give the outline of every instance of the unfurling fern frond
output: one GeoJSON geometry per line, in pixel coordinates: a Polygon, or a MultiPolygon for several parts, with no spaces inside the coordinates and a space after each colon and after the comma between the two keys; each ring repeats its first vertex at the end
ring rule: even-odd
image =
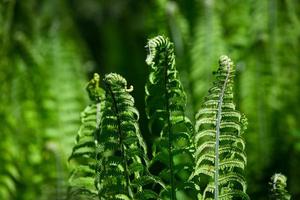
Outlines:
{"type": "Polygon", "coordinates": [[[287,179],[283,174],[277,173],[271,177],[270,188],[270,199],[275,200],[290,200],[291,198],[291,196],[286,189],[287,183],[286,184],[287,179]]]}
{"type": "Polygon", "coordinates": [[[99,129],[102,113],[104,101],[104,91],[99,86],[99,81],[100,79],[98,74],[94,74],[93,78],[88,84],[86,89],[92,102],[81,114],[81,125],[76,138],[76,143],[74,147],[71,155],[69,159],[70,160],[75,162],[75,167],[72,172],[70,179],[70,186],[68,195],[70,199],[97,199],[97,191],[94,182],[95,182],[96,166],[97,161],[96,159],[96,155],[98,144],[97,137],[98,139],[99,129]]]}
{"type": "Polygon", "coordinates": [[[193,175],[190,177],[199,185],[200,189],[203,193],[203,199],[209,199],[214,197],[215,200],[228,199],[250,199],[246,193],[246,184],[243,173],[246,164],[245,145],[242,135],[246,127],[246,117],[236,110],[233,100],[233,90],[234,68],[233,62],[226,56],[221,56],[219,62],[219,70],[215,73],[216,79],[214,84],[196,116],[196,132],[194,140],[196,149],[195,154],[196,165],[193,175]]]}
{"type": "Polygon", "coordinates": [[[174,45],[169,40],[169,39],[162,36],[158,36],[149,40],[147,46],[149,50],[146,62],[150,67],[149,79],[146,86],[146,110],[149,121],[149,127],[150,131],[156,138],[153,145],[153,158],[151,162],[150,170],[157,173],[170,187],[168,196],[172,200],[176,199],[176,191],[183,189],[184,184],[190,175],[193,163],[193,157],[191,151],[191,134],[193,134],[193,127],[190,121],[185,115],[186,96],[178,76],[178,72],[175,66],[174,45]]]}
{"type": "Polygon", "coordinates": [[[128,90],[126,80],[118,74],[112,73],[105,76],[104,80],[105,90],[105,101],[101,123],[99,139],[99,144],[97,171],[97,185],[100,199],[157,199],[158,195],[152,191],[143,189],[144,185],[157,182],[147,171],[146,146],[140,133],[138,122],[139,113],[134,106],[134,98],[128,93],[133,90],[132,85],[128,90]]]}

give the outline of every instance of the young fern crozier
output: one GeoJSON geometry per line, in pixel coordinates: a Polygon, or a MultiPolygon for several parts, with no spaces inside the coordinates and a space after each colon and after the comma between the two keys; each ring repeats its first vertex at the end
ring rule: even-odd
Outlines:
{"type": "Polygon", "coordinates": [[[126,80],[118,74],[111,73],[105,76],[104,80],[105,90],[105,104],[103,110],[101,125],[101,129],[99,137],[99,145],[101,150],[98,154],[97,185],[100,199],[157,199],[158,195],[154,192],[143,188],[146,184],[158,183],[155,178],[148,173],[147,168],[146,146],[140,133],[138,122],[139,113],[134,106],[134,98],[129,94],[133,89],[132,85],[128,90],[126,80]]]}
{"type": "Polygon", "coordinates": [[[147,169],[148,161],[146,154],[146,146],[140,133],[138,125],[138,112],[134,106],[134,102],[133,97],[129,94],[134,88],[127,89],[127,83],[125,79],[119,75],[114,73],[106,75],[104,79],[105,91],[99,87],[99,75],[95,74],[93,79],[87,84],[87,90],[92,104],[85,109],[81,116],[82,124],[78,133],[75,146],[69,160],[74,161],[76,164],[70,178],[70,186],[68,195],[68,199],[100,199],[104,200],[113,199],[159,199],[159,195],[143,186],[148,187],[157,184],[164,187],[160,181],[149,173],[147,169]]]}
{"type": "Polygon", "coordinates": [[[286,189],[287,183],[287,179],[283,174],[277,173],[271,177],[270,188],[270,199],[275,200],[290,200],[291,198],[291,196],[286,189]]]}
{"type": "Polygon", "coordinates": [[[160,36],[154,38],[149,40],[147,46],[149,50],[146,62],[150,67],[149,79],[146,86],[146,111],[149,121],[149,125],[150,131],[156,138],[153,145],[153,158],[151,162],[150,170],[158,174],[169,187],[167,196],[172,200],[176,199],[176,191],[184,189],[184,184],[191,173],[193,162],[191,143],[190,139],[193,132],[193,127],[190,121],[185,115],[186,96],[178,76],[178,72],[175,66],[174,45],[168,40],[170,39],[160,36]]]}
{"type": "Polygon", "coordinates": [[[194,138],[196,149],[195,154],[196,164],[194,172],[191,177],[199,186],[204,195],[200,199],[210,199],[214,197],[215,200],[236,198],[243,199],[250,199],[246,193],[246,182],[243,173],[246,164],[245,143],[242,135],[246,127],[246,120],[245,116],[240,114],[235,108],[233,100],[233,88],[234,66],[231,60],[226,56],[220,56],[219,69],[215,74],[216,78],[214,85],[209,91],[209,93],[196,116],[196,133],[194,138]]]}

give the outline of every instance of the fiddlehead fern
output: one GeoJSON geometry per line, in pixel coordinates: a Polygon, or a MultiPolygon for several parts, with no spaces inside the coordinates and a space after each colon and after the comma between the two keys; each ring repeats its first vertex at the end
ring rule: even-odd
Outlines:
{"type": "Polygon", "coordinates": [[[250,199],[246,193],[246,183],[244,179],[243,172],[246,162],[246,156],[244,151],[245,145],[242,135],[246,127],[246,120],[245,116],[240,114],[235,108],[233,100],[233,88],[234,66],[231,60],[226,56],[221,56],[218,70],[215,74],[217,80],[214,82],[214,86],[209,90],[209,93],[196,116],[196,132],[194,140],[196,148],[195,155],[196,163],[195,170],[192,176],[202,189],[203,193],[203,199],[208,199],[214,197],[215,200],[224,199],[250,199]],[[206,183],[202,180],[207,180],[206,183]]]}
{"type": "Polygon", "coordinates": [[[290,200],[291,198],[291,196],[286,189],[287,183],[286,184],[287,179],[283,174],[277,173],[271,177],[270,188],[271,196],[270,194],[270,199],[275,200],[290,200]]]}
{"type": "Polygon", "coordinates": [[[98,156],[97,181],[98,190],[100,199],[143,199],[158,198],[157,194],[149,190],[144,190],[142,187],[150,182],[155,182],[155,178],[149,175],[146,167],[148,162],[146,156],[146,146],[141,136],[138,124],[139,113],[134,106],[134,98],[129,94],[133,89],[132,85],[128,90],[126,80],[118,74],[112,73],[105,76],[104,80],[105,90],[105,103],[101,123],[101,129],[99,139],[100,152],[98,156]]]}
{"type": "Polygon", "coordinates": [[[127,83],[125,79],[119,75],[115,74],[106,75],[104,80],[105,88],[105,93],[99,86],[99,75],[95,74],[93,79],[87,84],[87,90],[92,103],[85,110],[82,114],[82,124],[78,133],[72,154],[69,159],[74,160],[77,164],[71,175],[70,182],[69,199],[87,199],[159,199],[158,195],[154,192],[143,188],[144,185],[155,184],[160,184],[159,180],[148,173],[147,168],[146,146],[140,133],[137,121],[139,115],[134,105],[133,97],[128,93],[133,90],[133,86],[127,89],[127,83]]]}
{"type": "Polygon", "coordinates": [[[94,74],[93,79],[88,83],[86,88],[90,98],[92,102],[81,114],[81,126],[79,130],[76,138],[76,142],[69,160],[74,160],[77,164],[71,175],[70,179],[69,198],[72,199],[75,195],[77,198],[81,197],[84,199],[90,197],[90,199],[97,199],[97,191],[95,185],[94,185],[96,165],[97,160],[96,159],[97,146],[98,142],[97,140],[98,136],[104,101],[104,93],[103,89],[99,87],[100,78],[98,74],[94,74]]]}
{"type": "Polygon", "coordinates": [[[178,76],[178,72],[175,67],[174,45],[169,40],[169,39],[162,36],[158,36],[149,40],[147,46],[149,53],[146,61],[150,68],[149,80],[146,86],[146,110],[149,121],[150,132],[157,137],[153,145],[153,158],[151,164],[151,168],[160,167],[156,165],[162,165],[163,169],[159,170],[158,175],[170,186],[169,191],[169,198],[172,200],[176,199],[176,190],[182,189],[181,187],[183,182],[188,179],[193,161],[190,144],[190,137],[193,132],[193,127],[190,121],[185,115],[184,110],[185,110],[186,98],[183,88],[178,76]]]}

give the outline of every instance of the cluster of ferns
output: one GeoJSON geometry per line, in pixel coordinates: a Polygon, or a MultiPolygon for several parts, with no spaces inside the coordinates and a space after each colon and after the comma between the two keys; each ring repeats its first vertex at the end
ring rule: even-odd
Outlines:
{"type": "MultiPolygon", "coordinates": [[[[148,53],[146,62],[150,69],[149,77],[145,87],[145,109],[148,120],[149,132],[154,136],[151,151],[149,151],[139,128],[139,113],[134,104],[134,99],[131,94],[133,87],[127,85],[127,81],[119,74],[111,73],[105,76],[101,82],[99,74],[95,74],[86,87],[91,102],[81,114],[81,125],[76,138],[76,142],[69,160],[73,168],[70,177],[70,184],[68,192],[68,199],[133,200],[155,199],[170,200],[190,199],[207,200],[212,199],[216,200],[249,199],[244,172],[247,160],[243,135],[246,129],[247,123],[246,117],[237,110],[233,100],[234,72],[234,64],[228,56],[219,57],[219,68],[214,72],[215,80],[193,121],[185,115],[186,96],[175,65],[174,46],[166,37],[158,36],[149,40],[147,45],[148,53]]],[[[287,200],[291,197],[286,190],[286,177],[281,174],[276,174],[271,178],[270,187],[270,199],[287,200]]]]}

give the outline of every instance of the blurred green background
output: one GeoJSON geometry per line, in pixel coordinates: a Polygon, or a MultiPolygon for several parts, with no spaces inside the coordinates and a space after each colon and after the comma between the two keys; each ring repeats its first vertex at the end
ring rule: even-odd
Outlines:
{"type": "Polygon", "coordinates": [[[266,199],[269,179],[274,172],[283,172],[288,178],[288,188],[294,199],[300,199],[300,59],[300,2],[296,0],[172,0],[25,0],[0,0],[0,165],[0,199],[10,199],[25,200],[64,199],[66,191],[69,172],[67,158],[70,154],[80,122],[80,113],[88,103],[84,85],[94,72],[99,72],[102,76],[106,73],[117,72],[124,76],[135,89],[133,95],[141,115],[140,124],[145,140],[150,141],[144,109],[144,85],[147,78],[148,70],[144,61],[147,53],[145,46],[148,38],[161,34],[168,36],[175,42],[178,69],[188,97],[188,115],[193,118],[213,80],[212,71],[217,68],[219,55],[228,54],[236,62],[236,100],[238,108],[248,116],[248,129],[246,133],[248,164],[246,170],[250,199],[261,200],[266,199]]]}

